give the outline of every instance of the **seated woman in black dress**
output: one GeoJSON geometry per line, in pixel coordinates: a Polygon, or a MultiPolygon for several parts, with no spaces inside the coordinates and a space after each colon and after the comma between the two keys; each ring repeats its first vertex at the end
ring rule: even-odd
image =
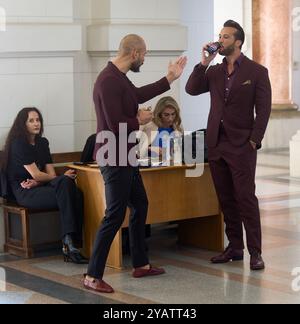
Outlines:
{"type": "Polygon", "coordinates": [[[43,119],[41,114],[37,108],[24,108],[17,116],[7,138],[4,150],[4,161],[2,167],[5,171],[12,191],[18,204],[31,209],[59,209],[61,219],[63,248],[64,260],[80,264],[87,263],[87,259],[82,256],[77,248],[82,241],[83,203],[83,196],[77,187],[74,180],[76,176],[74,171],[70,170],[61,176],[57,176],[54,169],[47,139],[42,137],[43,131],[43,119]]]}

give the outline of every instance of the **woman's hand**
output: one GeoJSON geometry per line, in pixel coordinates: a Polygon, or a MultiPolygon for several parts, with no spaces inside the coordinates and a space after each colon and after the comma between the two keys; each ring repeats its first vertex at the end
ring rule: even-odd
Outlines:
{"type": "Polygon", "coordinates": [[[36,181],[33,179],[27,179],[27,180],[22,182],[21,185],[22,188],[25,189],[29,190],[33,188],[37,187],[41,185],[41,183],[36,181]]]}
{"type": "Polygon", "coordinates": [[[76,173],[76,171],[74,170],[68,170],[63,174],[66,176],[72,179],[73,180],[75,180],[77,176],[76,173]]]}

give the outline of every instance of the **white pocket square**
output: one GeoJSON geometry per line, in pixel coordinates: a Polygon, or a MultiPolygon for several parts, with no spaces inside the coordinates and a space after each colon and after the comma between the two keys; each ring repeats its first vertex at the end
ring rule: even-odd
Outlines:
{"type": "Polygon", "coordinates": [[[252,83],[252,81],[250,80],[245,81],[242,85],[242,86],[247,85],[251,85],[252,83]]]}

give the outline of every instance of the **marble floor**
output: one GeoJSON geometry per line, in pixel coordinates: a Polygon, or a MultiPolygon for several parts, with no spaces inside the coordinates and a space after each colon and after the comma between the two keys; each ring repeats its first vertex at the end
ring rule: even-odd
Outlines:
{"type": "Polygon", "coordinates": [[[300,179],[289,178],[289,151],[279,151],[274,153],[260,153],[258,159],[257,182],[257,193],[259,197],[263,230],[264,258],[267,266],[264,272],[250,272],[249,267],[249,257],[247,256],[244,262],[238,262],[221,265],[212,265],[207,261],[215,254],[211,252],[183,247],[176,244],[176,229],[174,225],[153,227],[149,243],[152,263],[165,267],[167,273],[164,276],[140,279],[131,278],[130,259],[125,257],[126,268],[122,271],[107,268],[105,278],[115,289],[116,293],[112,295],[96,294],[83,290],[81,280],[86,267],[63,263],[61,256],[56,253],[40,256],[31,260],[24,260],[8,255],[0,255],[0,304],[66,304],[70,303],[97,304],[222,304],[250,304],[285,303],[300,304],[300,179]]]}

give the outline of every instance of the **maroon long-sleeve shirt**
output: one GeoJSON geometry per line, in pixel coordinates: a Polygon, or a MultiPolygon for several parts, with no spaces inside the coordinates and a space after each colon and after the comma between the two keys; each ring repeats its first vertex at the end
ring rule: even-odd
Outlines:
{"type": "MultiPolygon", "coordinates": [[[[94,154],[94,158],[99,161],[99,155],[97,159],[97,153],[101,147],[101,151],[109,150],[105,156],[106,159],[110,154],[115,155],[115,160],[116,164],[110,166],[126,166],[119,162],[120,156],[128,156],[128,152],[136,145],[135,133],[139,128],[139,124],[137,119],[138,105],[143,103],[169,90],[170,86],[166,77],[152,84],[139,88],[135,87],[125,74],[120,71],[111,61],[100,74],[95,84],[94,91],[94,100],[97,118],[97,139],[94,154]],[[115,136],[116,142],[116,151],[113,150],[113,141],[104,140],[107,136],[106,130],[115,136]],[[127,131],[120,131],[120,123],[127,127],[127,131]],[[131,143],[128,143],[129,135],[131,143]],[[100,139],[103,143],[99,143],[100,139]]],[[[129,164],[127,158],[125,164],[129,164]]]]}

